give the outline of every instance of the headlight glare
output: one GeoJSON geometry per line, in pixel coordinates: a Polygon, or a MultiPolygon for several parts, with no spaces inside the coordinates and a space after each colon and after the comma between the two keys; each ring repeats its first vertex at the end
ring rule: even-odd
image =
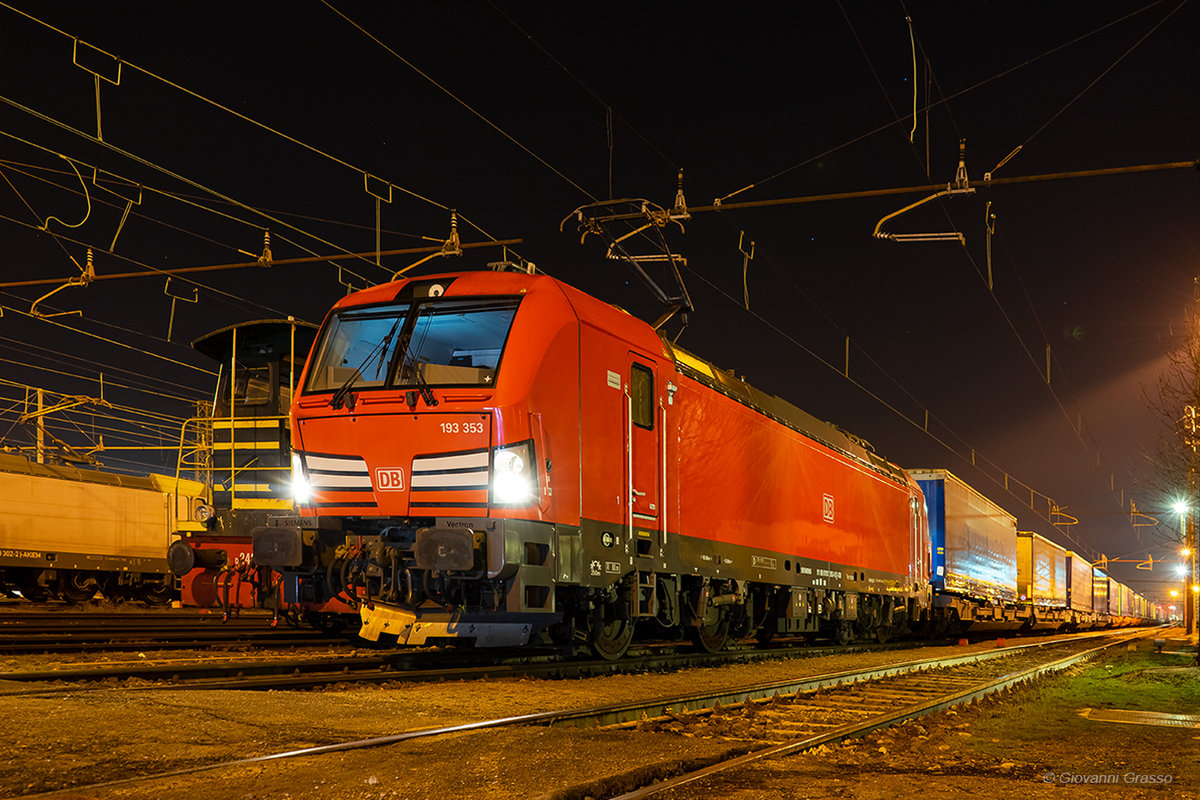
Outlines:
{"type": "Polygon", "coordinates": [[[497,505],[516,506],[528,506],[536,499],[537,479],[536,470],[530,465],[534,464],[532,442],[527,442],[495,448],[493,452],[491,484],[492,502],[497,505]]]}
{"type": "Polygon", "coordinates": [[[311,487],[306,475],[302,456],[294,451],[291,456],[292,472],[292,480],[291,489],[294,502],[298,505],[306,505],[311,499],[311,487]]]}

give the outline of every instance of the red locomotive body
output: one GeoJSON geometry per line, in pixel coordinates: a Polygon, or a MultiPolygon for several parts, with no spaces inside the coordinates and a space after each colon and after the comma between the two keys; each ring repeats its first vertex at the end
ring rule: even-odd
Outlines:
{"type": "Polygon", "coordinates": [[[564,642],[587,641],[598,654],[615,658],[625,650],[639,620],[664,631],[689,632],[704,648],[719,649],[730,635],[821,632],[840,638],[884,635],[926,615],[929,543],[922,493],[908,476],[857,439],[667,343],[646,323],[554,279],[517,273],[475,272],[397,281],[348,296],[335,305],[313,348],[292,407],[293,466],[300,515],[254,531],[254,561],[282,574],[284,600],[317,608],[330,601],[358,605],[368,639],[385,632],[411,644],[450,637],[487,645],[526,643],[537,635],[564,642]]]}

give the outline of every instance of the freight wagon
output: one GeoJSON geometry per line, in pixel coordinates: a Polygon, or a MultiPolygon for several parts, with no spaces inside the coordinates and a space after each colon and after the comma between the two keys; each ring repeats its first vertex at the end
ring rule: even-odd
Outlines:
{"type": "Polygon", "coordinates": [[[1093,568],[1090,562],[1073,551],[1068,551],[1066,555],[1067,559],[1067,588],[1069,612],[1069,624],[1076,629],[1095,627],[1097,615],[1093,608],[1094,597],[1093,588],[1093,568]]]}
{"type": "Polygon", "coordinates": [[[1019,606],[1017,587],[1017,534],[1015,517],[971,487],[949,471],[920,469],[908,471],[925,494],[933,552],[932,601],[935,612],[952,631],[961,628],[977,631],[1013,629],[1022,626],[1029,616],[1019,606]]]}
{"type": "Polygon", "coordinates": [[[175,596],[167,566],[166,548],[178,517],[188,518],[202,501],[204,487],[197,482],[159,475],[137,477],[69,466],[38,464],[13,454],[0,454],[0,586],[35,601],[54,598],[83,603],[100,591],[107,597],[136,598],[159,604],[175,596]]]}
{"type": "Polygon", "coordinates": [[[1018,586],[1020,602],[1028,606],[1029,616],[1025,627],[1029,630],[1054,630],[1065,626],[1069,620],[1067,585],[1067,551],[1039,534],[1027,531],[1020,531],[1017,538],[1018,552],[1018,586]]]}

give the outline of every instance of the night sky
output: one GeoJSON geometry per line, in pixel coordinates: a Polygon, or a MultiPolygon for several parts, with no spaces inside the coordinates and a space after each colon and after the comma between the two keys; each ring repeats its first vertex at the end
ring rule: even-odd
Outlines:
{"type": "MultiPolygon", "coordinates": [[[[1019,517],[1019,525],[1092,555],[1165,558],[1178,519],[1149,487],[1146,455],[1160,426],[1144,399],[1184,334],[1200,263],[1200,176],[1193,168],[987,187],[982,180],[1180,162],[1200,157],[1196,2],[889,2],[635,3],[393,2],[39,2],[0,4],[0,226],[4,239],[3,282],[73,277],[91,245],[98,275],[249,261],[261,253],[267,227],[275,259],[375,249],[376,202],[363,183],[393,199],[380,205],[383,249],[429,246],[447,237],[452,207],[464,242],[521,238],[514,252],[546,272],[651,320],[660,309],[626,264],[605,260],[603,243],[558,226],[576,207],[615,196],[673,205],[679,168],[690,208],[726,203],[667,231],[697,310],[678,340],[685,348],[864,438],[902,467],[947,467],[1019,517]],[[953,182],[962,138],[972,195],[931,202],[886,224],[892,232],[962,232],[966,242],[883,242],[870,236],[880,218],[933,192],[738,209],[735,203],[953,182]],[[1047,495],[1081,521],[1059,532],[1029,506],[1046,513],[1047,495]],[[1159,529],[1130,527],[1129,500],[1163,520],[1159,529]],[[739,234],[755,244],[744,308],[739,234]],[[73,36],[80,64],[100,74],[101,143],[96,141],[96,77],[72,61],[73,36]],[[989,292],[985,221],[989,202],[995,220],[989,292]]],[[[87,408],[56,417],[55,435],[79,447],[103,432],[106,444],[172,444],[179,422],[143,416],[143,409],[183,418],[190,402],[211,396],[214,366],[187,346],[194,337],[237,321],[290,315],[317,323],[345,289],[383,281],[418,257],[388,259],[230,270],[173,279],[174,317],[163,276],[99,282],[56,292],[38,310],[83,314],[35,320],[25,312],[55,285],[0,288],[0,376],[64,394],[99,395],[98,370],[113,409],[87,408]]],[[[1152,597],[1163,594],[1173,573],[1118,563],[1112,574],[1152,597]]],[[[428,262],[416,274],[480,267],[503,256],[497,247],[428,262]]],[[[116,470],[165,469],[162,455],[112,450],[100,460],[116,470]]],[[[29,443],[12,422],[23,388],[0,385],[5,446],[29,443]]]]}

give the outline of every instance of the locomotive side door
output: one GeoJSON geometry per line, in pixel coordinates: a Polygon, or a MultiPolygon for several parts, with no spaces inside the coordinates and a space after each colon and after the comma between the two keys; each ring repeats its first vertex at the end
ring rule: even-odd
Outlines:
{"type": "Polygon", "coordinates": [[[662,420],[658,412],[657,388],[658,378],[656,361],[631,351],[625,395],[626,410],[625,425],[627,495],[627,521],[636,556],[656,558],[658,553],[663,488],[661,484],[663,471],[662,448],[664,434],[662,420]]]}

